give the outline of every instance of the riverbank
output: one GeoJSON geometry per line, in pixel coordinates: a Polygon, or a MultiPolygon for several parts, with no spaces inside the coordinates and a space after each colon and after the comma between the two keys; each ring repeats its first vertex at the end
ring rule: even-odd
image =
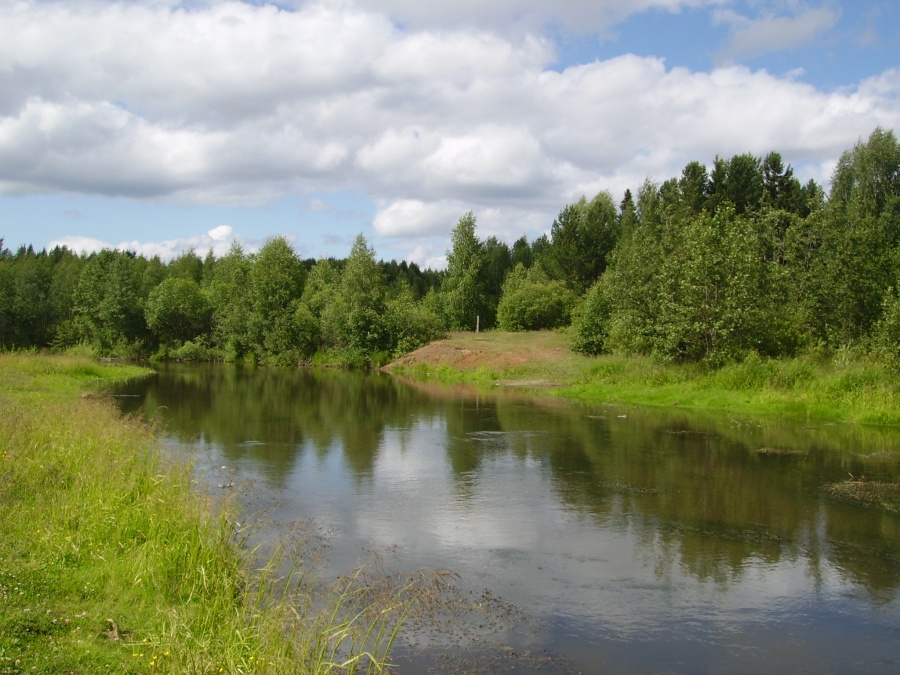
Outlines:
{"type": "Polygon", "coordinates": [[[590,403],[618,402],[644,406],[681,406],[686,408],[730,411],[750,415],[781,415],[796,418],[884,425],[900,425],[900,383],[895,373],[878,363],[839,356],[772,360],[750,355],[743,362],[712,370],[696,364],[665,364],[643,357],[604,356],[589,357],[570,351],[568,333],[558,331],[515,333],[491,331],[480,333],[453,333],[389,364],[385,371],[417,378],[469,383],[482,386],[517,386],[547,395],[590,403]]]}
{"type": "Polygon", "coordinates": [[[331,584],[305,577],[308,570],[296,567],[292,584],[272,574],[284,565],[283,553],[261,562],[241,544],[244,536],[233,503],[206,497],[192,479],[190,466],[169,456],[149,428],[136,419],[123,418],[101,389],[113,382],[148,375],[151,371],[129,365],[98,363],[84,358],[5,354],[0,359],[0,673],[240,673],[351,672],[381,669],[400,623],[408,586],[381,590],[379,599],[362,573],[331,584]]]}

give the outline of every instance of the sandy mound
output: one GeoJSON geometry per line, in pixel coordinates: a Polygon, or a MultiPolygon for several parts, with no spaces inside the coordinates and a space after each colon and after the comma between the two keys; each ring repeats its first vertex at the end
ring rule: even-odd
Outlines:
{"type": "Polygon", "coordinates": [[[401,357],[387,366],[387,370],[399,367],[411,367],[423,364],[431,366],[445,366],[461,371],[469,371],[484,368],[497,373],[524,365],[564,358],[569,352],[564,338],[550,334],[520,334],[492,332],[479,334],[471,333],[451,333],[446,339],[433,342],[415,351],[401,357]]]}

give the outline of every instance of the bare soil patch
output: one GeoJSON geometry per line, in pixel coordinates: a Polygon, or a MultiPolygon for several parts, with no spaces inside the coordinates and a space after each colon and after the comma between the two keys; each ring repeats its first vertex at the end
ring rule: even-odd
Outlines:
{"type": "MultiPolygon", "coordinates": [[[[389,371],[399,368],[410,368],[421,365],[448,367],[461,372],[483,369],[500,374],[515,370],[559,362],[571,355],[565,335],[553,332],[510,333],[496,332],[476,333],[458,332],[451,333],[444,339],[433,342],[415,351],[404,355],[384,368],[389,371]]],[[[551,383],[542,378],[501,380],[497,383],[511,386],[547,386],[551,383]]]]}

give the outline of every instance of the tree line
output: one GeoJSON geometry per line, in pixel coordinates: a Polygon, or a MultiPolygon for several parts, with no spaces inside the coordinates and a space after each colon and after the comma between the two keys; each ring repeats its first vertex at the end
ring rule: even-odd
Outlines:
{"type": "Polygon", "coordinates": [[[442,330],[439,319],[423,309],[421,298],[440,284],[440,273],[421,269],[414,263],[376,261],[373,249],[359,235],[347,259],[301,260],[283,236],[268,240],[258,253],[247,254],[235,243],[227,254],[217,258],[210,252],[203,259],[192,250],[165,264],[158,256],[148,258],[129,251],[107,250],[81,256],[62,246],[39,252],[24,246],[14,253],[0,244],[0,346],[6,349],[49,348],[61,351],[82,346],[99,355],[137,358],[150,357],[196,360],[239,360],[280,365],[309,361],[317,354],[332,362],[361,365],[384,360],[434,339],[442,330]]]}
{"type": "Polygon", "coordinates": [[[65,349],[83,344],[98,354],[290,364],[320,360],[358,365],[377,364],[426,343],[447,330],[501,329],[528,330],[573,326],[573,348],[591,354],[610,352],[645,354],[666,360],[722,363],[753,352],[770,357],[855,346],[894,356],[900,349],[900,148],[893,131],[879,129],[839,158],[828,195],[814,180],[802,185],[778,152],[715,159],[711,168],[695,161],[661,184],[648,179],[616,205],[609,191],[564,206],[546,234],[530,242],[523,236],[510,246],[494,237],[480,239],[474,214],[466,213],[453,230],[446,271],[423,270],[413,263],[377,261],[373,249],[360,234],[346,259],[301,260],[283,237],[269,240],[258,253],[248,254],[235,244],[225,256],[184,254],[169,262],[112,249],[81,256],[63,247],[37,252],[26,246],[14,253],[0,245],[0,346],[7,349],[38,347],[65,349]]]}
{"type": "Polygon", "coordinates": [[[476,312],[493,319],[501,329],[520,330],[573,326],[573,348],[588,354],[611,352],[649,355],[662,360],[717,365],[754,353],[774,357],[852,348],[892,358],[900,356],[900,151],[894,132],[878,128],[863,142],[843,153],[835,169],[828,195],[814,180],[802,185],[777,151],[760,158],[747,154],[715,159],[712,168],[690,161],[678,176],[660,184],[649,179],[634,192],[627,190],[618,208],[607,191],[564,207],[552,225],[550,234],[531,243],[515,242],[500,290],[491,285],[492,245],[482,245],[474,234],[472,216],[464,217],[455,229],[447,273],[439,299],[449,328],[472,328],[476,312]]]}

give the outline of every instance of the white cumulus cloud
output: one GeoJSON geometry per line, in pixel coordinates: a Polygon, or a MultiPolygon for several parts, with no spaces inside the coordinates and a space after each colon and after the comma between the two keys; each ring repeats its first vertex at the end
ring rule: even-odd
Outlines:
{"type": "MultiPolygon", "coordinates": [[[[563,204],[606,188],[616,195],[650,177],[666,180],[693,159],[711,163],[715,155],[778,150],[803,178],[826,176],[838,155],[877,127],[900,128],[900,70],[888,70],[840,91],[823,91],[790,74],[784,77],[738,65],[724,65],[706,72],[668,66],[663,58],[628,54],[554,70],[554,46],[539,29],[547,23],[599,31],[628,15],[653,9],[673,12],[696,7],[719,8],[718,19],[731,27],[730,53],[742,54],[800,44],[824,33],[838,17],[831,9],[797,9],[793,15],[747,19],[717,0],[593,0],[424,3],[396,0],[299,2],[264,5],[233,0],[198,2],[0,2],[0,194],[70,194],[222,206],[257,206],[289,195],[309,204],[314,195],[353,193],[375,203],[374,232],[427,261],[443,257],[449,232],[463,212],[475,211],[481,234],[513,239],[546,231],[563,204]],[[501,28],[512,19],[516,30],[501,28]]],[[[195,246],[201,250],[217,243],[208,232],[195,246]]],[[[162,253],[188,243],[183,243],[159,242],[162,253]]]]}
{"type": "MultiPolygon", "coordinates": [[[[228,253],[234,243],[240,244],[245,253],[251,253],[259,250],[262,242],[238,236],[230,225],[220,225],[204,233],[156,242],[135,240],[121,241],[115,244],[93,238],[78,236],[62,237],[49,242],[48,247],[64,246],[78,253],[89,253],[107,249],[113,249],[123,251],[132,251],[149,258],[156,256],[168,261],[187,251],[194,250],[201,256],[212,249],[214,256],[220,257],[228,253]]],[[[295,238],[290,235],[283,235],[290,241],[295,238]]]]}
{"type": "Polygon", "coordinates": [[[422,2],[418,0],[358,0],[361,7],[377,8],[387,12],[405,25],[415,28],[482,26],[488,25],[496,30],[523,29],[536,29],[547,23],[557,24],[575,32],[603,32],[630,15],[650,10],[679,11],[683,9],[724,4],[727,0],[557,0],[550,2],[543,0],[456,0],[452,2],[422,2]]]}

